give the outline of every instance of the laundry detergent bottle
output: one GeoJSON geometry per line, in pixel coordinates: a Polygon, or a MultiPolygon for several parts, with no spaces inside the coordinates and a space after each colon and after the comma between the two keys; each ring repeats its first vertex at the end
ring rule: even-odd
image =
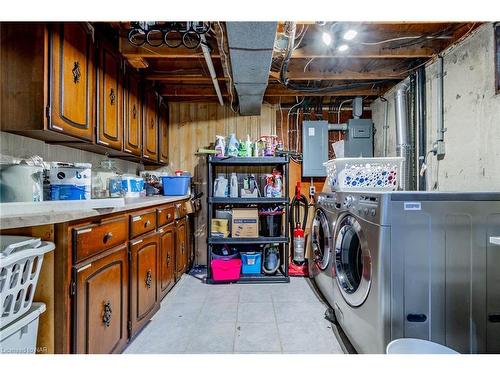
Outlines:
{"type": "Polygon", "coordinates": [[[239,143],[234,133],[231,133],[229,137],[228,143],[227,148],[228,146],[228,150],[227,155],[230,156],[238,156],[239,147],[239,143]]]}
{"type": "Polygon", "coordinates": [[[237,174],[233,172],[231,175],[230,184],[230,197],[238,198],[238,181],[237,174]]]}

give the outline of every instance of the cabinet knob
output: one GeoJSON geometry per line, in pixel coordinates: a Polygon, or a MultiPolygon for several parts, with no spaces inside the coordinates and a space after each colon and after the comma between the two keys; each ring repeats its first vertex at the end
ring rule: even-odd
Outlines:
{"type": "Polygon", "coordinates": [[[73,82],[76,84],[80,82],[81,73],[80,69],[80,65],[79,61],[75,61],[73,67],[72,72],[73,78],[73,82]]]}
{"type": "Polygon", "coordinates": [[[171,215],[172,217],[171,213],[168,213],[167,216],[167,220],[171,219],[171,215]]]}
{"type": "Polygon", "coordinates": [[[115,103],[116,98],[114,89],[112,88],[111,87],[109,97],[110,101],[110,105],[113,106],[115,103]]]}
{"type": "Polygon", "coordinates": [[[150,220],[147,220],[144,224],[144,226],[145,228],[149,226],[151,224],[150,220]]]}
{"type": "Polygon", "coordinates": [[[152,280],[152,276],[151,269],[148,269],[146,273],[145,286],[146,284],[147,289],[149,289],[151,288],[152,280]]]}
{"type": "Polygon", "coordinates": [[[105,243],[106,244],[113,236],[112,232],[108,232],[104,235],[103,239],[103,243],[105,243]]]}
{"type": "Polygon", "coordinates": [[[109,327],[111,323],[112,311],[111,303],[109,300],[105,302],[103,306],[103,315],[102,320],[105,327],[109,327]]]}

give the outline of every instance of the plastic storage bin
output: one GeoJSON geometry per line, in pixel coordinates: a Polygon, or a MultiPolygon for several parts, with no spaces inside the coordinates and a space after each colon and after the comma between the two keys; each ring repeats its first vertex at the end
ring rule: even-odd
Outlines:
{"type": "Polygon", "coordinates": [[[450,348],[437,343],[425,340],[412,338],[404,338],[391,341],[387,346],[386,351],[387,354],[459,354],[459,353],[450,348]]]}
{"type": "Polygon", "coordinates": [[[262,257],[261,253],[257,252],[249,252],[247,253],[241,253],[242,265],[242,273],[245,274],[259,274],[261,270],[261,263],[262,257]]]}
{"type": "Polygon", "coordinates": [[[280,237],[282,233],[282,226],[283,210],[275,211],[259,211],[259,235],[265,237],[280,237]]]}
{"type": "Polygon", "coordinates": [[[401,180],[402,166],[404,161],[404,157],[389,157],[387,158],[339,158],[330,160],[323,164],[326,168],[328,178],[328,182],[332,190],[337,191],[341,190],[346,191],[364,191],[377,190],[388,191],[397,190],[401,180]]]}
{"type": "Polygon", "coordinates": [[[54,249],[55,245],[50,242],[43,242],[39,239],[29,237],[15,236],[0,236],[0,329],[6,326],[10,323],[19,318],[29,310],[31,306],[37,283],[43,260],[44,254],[54,249]]]}
{"type": "Polygon", "coordinates": [[[29,310],[20,318],[0,329],[0,354],[36,354],[36,346],[39,320],[39,316],[46,310],[46,304],[34,302],[31,306],[29,310]]]}
{"type": "Polygon", "coordinates": [[[165,196],[180,196],[187,195],[188,193],[191,177],[192,176],[162,176],[163,194],[165,196]]]}
{"type": "Polygon", "coordinates": [[[234,259],[226,260],[220,259],[216,259],[211,261],[211,267],[213,280],[218,281],[235,281],[239,280],[242,262],[241,259],[234,259]]]}

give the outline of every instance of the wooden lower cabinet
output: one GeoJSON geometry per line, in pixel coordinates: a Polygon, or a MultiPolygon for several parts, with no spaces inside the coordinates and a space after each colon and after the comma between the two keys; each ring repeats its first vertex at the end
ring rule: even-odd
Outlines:
{"type": "Polygon", "coordinates": [[[73,268],[73,276],[75,283],[75,295],[73,301],[74,322],[73,337],[73,352],[84,354],[104,354],[121,352],[127,343],[128,335],[127,326],[128,318],[128,297],[129,274],[127,257],[128,251],[126,243],[103,253],[87,262],[73,268]]]}
{"type": "Polygon", "coordinates": [[[188,254],[186,243],[186,227],[187,223],[185,217],[176,221],[176,255],[175,253],[176,261],[176,280],[178,280],[186,270],[187,266],[188,254]]]}
{"type": "Polygon", "coordinates": [[[141,238],[131,241],[130,246],[131,259],[130,264],[130,309],[131,331],[131,337],[135,336],[141,329],[159,309],[159,264],[160,252],[159,233],[155,232],[141,238]]]}
{"type": "Polygon", "coordinates": [[[173,223],[159,229],[160,241],[160,298],[161,300],[173,286],[175,282],[175,225],[173,223]]]}

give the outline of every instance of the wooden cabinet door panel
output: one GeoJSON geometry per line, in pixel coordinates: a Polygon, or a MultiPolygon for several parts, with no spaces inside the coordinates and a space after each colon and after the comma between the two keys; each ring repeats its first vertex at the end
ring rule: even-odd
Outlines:
{"type": "Polygon", "coordinates": [[[123,95],[121,79],[122,79],[121,68],[121,62],[119,54],[108,43],[103,43],[100,47],[99,51],[98,88],[98,120],[97,143],[99,143],[120,150],[122,149],[123,119],[123,100],[122,95],[123,95]]]}
{"type": "Polygon", "coordinates": [[[156,161],[158,160],[158,120],[157,97],[155,92],[151,86],[146,86],[144,94],[143,115],[144,119],[143,126],[143,156],[144,158],[156,161]]]}
{"type": "Polygon", "coordinates": [[[159,308],[158,275],[159,255],[160,257],[159,244],[159,237],[157,233],[146,236],[142,239],[131,242],[131,308],[132,336],[139,331],[142,326],[146,323],[159,308]]]}
{"type": "Polygon", "coordinates": [[[176,260],[176,274],[178,280],[185,270],[186,262],[186,255],[187,251],[186,246],[186,224],[184,219],[180,219],[176,224],[176,252],[175,256],[176,260]]]}
{"type": "Polygon", "coordinates": [[[167,164],[169,156],[168,154],[169,150],[168,137],[168,108],[166,103],[162,103],[159,110],[159,162],[167,164]]]}
{"type": "Polygon", "coordinates": [[[125,115],[124,138],[124,144],[123,151],[139,156],[142,154],[142,108],[140,94],[140,81],[137,76],[130,74],[126,74],[125,105],[125,115]]]}
{"type": "Polygon", "coordinates": [[[74,340],[75,338],[74,353],[104,354],[120,352],[127,341],[128,291],[128,277],[127,246],[123,245],[110,251],[100,258],[92,262],[78,267],[74,269],[76,284],[75,325],[74,340]]]}
{"type": "Polygon", "coordinates": [[[161,252],[160,259],[160,293],[162,299],[174,283],[175,265],[175,226],[171,224],[159,229],[160,237],[160,248],[161,252]]]}
{"type": "Polygon", "coordinates": [[[64,23],[55,26],[52,34],[50,54],[51,58],[50,90],[51,94],[51,115],[49,125],[50,129],[87,140],[92,141],[95,124],[95,92],[94,47],[91,36],[84,25],[80,23],[64,23]]]}

